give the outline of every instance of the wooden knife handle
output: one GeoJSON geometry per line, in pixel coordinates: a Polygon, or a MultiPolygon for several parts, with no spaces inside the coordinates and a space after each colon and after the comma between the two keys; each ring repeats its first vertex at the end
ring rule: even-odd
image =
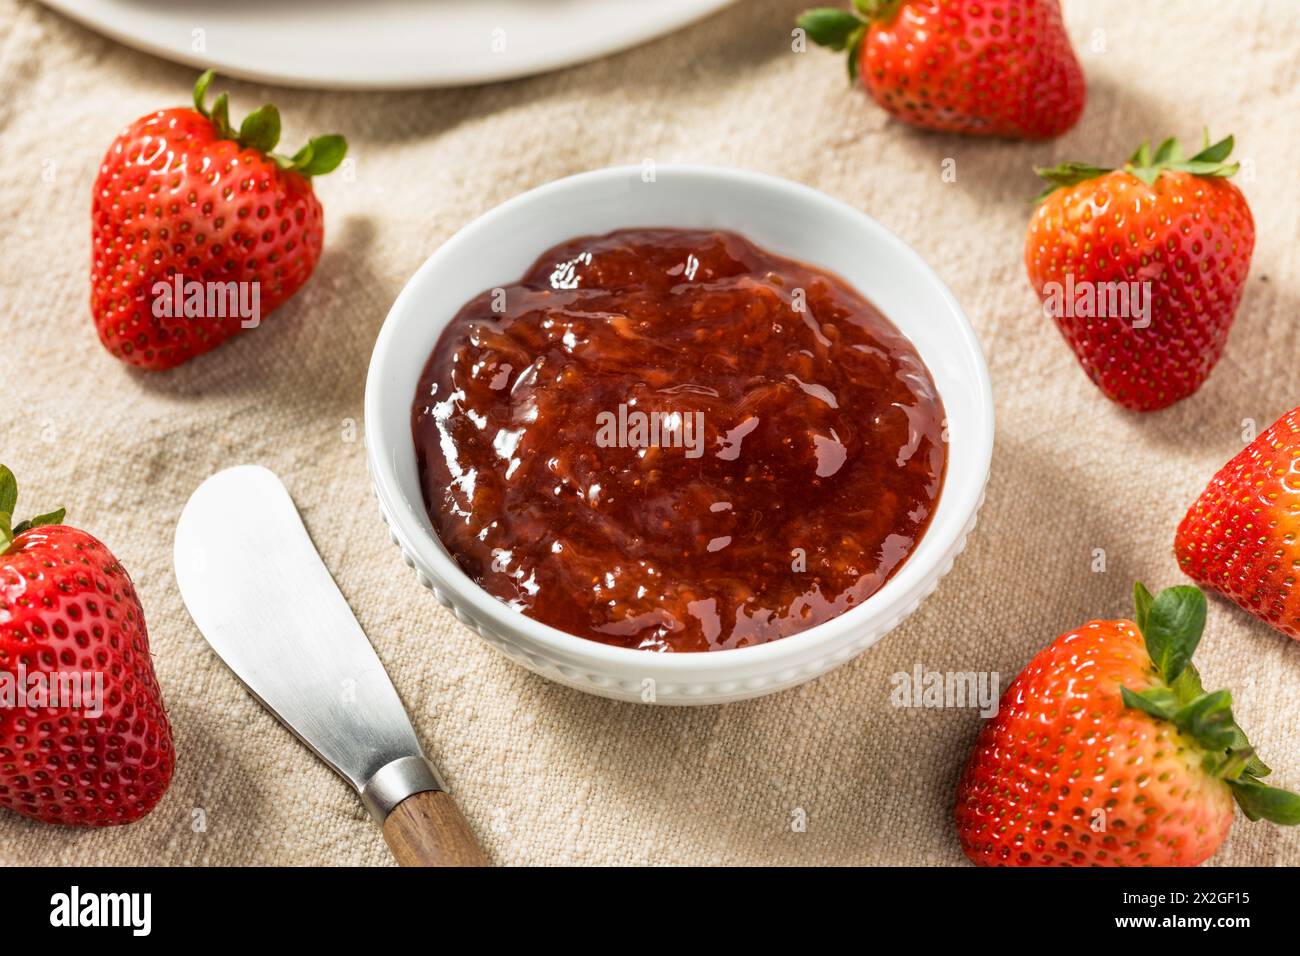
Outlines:
{"type": "Polygon", "coordinates": [[[449,794],[442,791],[423,791],[408,797],[390,812],[382,827],[384,838],[396,861],[402,866],[475,867],[489,865],[463,816],[449,794]]]}

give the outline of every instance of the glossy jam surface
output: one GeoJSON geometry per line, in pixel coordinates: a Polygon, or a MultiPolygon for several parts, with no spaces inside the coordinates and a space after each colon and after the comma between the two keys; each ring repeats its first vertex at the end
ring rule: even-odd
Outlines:
{"type": "Polygon", "coordinates": [[[570,241],[545,252],[520,281],[482,294],[464,306],[442,335],[423,375],[413,405],[413,432],[426,505],[437,534],[465,572],[490,593],[533,618],[570,633],[609,644],[660,651],[705,651],[764,643],[808,629],[865,601],[903,564],[926,528],[941,492],[946,464],[943,406],[930,375],[912,345],[875,308],[837,277],[767,253],[732,233],[640,228],[570,241]]]}

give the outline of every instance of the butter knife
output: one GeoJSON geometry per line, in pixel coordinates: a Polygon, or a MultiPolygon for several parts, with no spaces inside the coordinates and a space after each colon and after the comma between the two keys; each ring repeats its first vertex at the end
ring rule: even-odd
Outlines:
{"type": "Polygon", "coordinates": [[[394,857],[403,866],[485,866],[484,856],[433,764],[426,758],[391,681],[312,542],[285,486],[265,467],[243,465],[210,476],[191,496],[178,521],[173,549],[176,580],[185,605],[205,640],[252,694],[321,759],[351,785],[378,824],[394,857]]]}

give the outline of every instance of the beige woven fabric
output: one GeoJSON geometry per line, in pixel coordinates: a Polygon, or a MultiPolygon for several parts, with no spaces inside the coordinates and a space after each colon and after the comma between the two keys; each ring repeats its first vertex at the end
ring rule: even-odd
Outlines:
{"type": "MultiPolygon", "coordinates": [[[[1300,113],[1300,34],[1289,2],[1186,0],[1169,27],[1126,0],[1066,0],[1068,22],[1089,78],[1090,102],[1079,127],[1051,144],[987,142],[908,130],[845,86],[842,64],[824,53],[792,54],[789,33],[799,0],[748,0],[693,28],[616,57],[535,79],[472,89],[377,95],[282,90],[229,82],[238,115],[273,96],[286,119],[286,143],[334,129],[349,136],[356,174],[319,180],[328,222],[326,253],[307,288],[254,333],[167,375],[138,375],[111,359],[96,341],[87,309],[90,189],[101,154],[122,125],[159,106],[185,102],[195,72],[124,48],[27,1],[0,0],[0,323],[0,458],[17,472],[29,508],[69,507],[70,519],[105,540],[138,582],[179,754],[176,780],[162,804],[140,824],[98,832],[55,828],[0,814],[0,864],[388,864],[388,852],[355,797],[242,690],[200,639],[175,590],[170,559],[173,524],[190,491],[214,469],[257,461],[278,471],[491,857],[499,863],[961,864],[949,817],[953,787],[980,720],[973,711],[892,709],[890,674],[910,669],[1001,671],[1004,683],[1055,635],[1092,617],[1127,615],[1134,576],[1157,588],[1180,581],[1170,550],[1175,523],[1216,468],[1242,446],[1243,419],[1263,427],[1300,400],[1300,187],[1293,161],[1300,133],[1283,119],[1300,113]],[[507,662],[422,592],[388,540],[368,490],[360,423],[366,369],[375,333],[408,275],[456,229],[516,193],[576,171],[646,159],[736,164],[806,182],[869,213],[915,246],[949,283],[980,334],[992,371],[999,430],[987,500],[968,549],[930,602],[865,656],[798,690],[726,707],[654,709],[606,701],[552,684],[507,662]],[[1205,122],[1237,136],[1259,237],[1249,284],[1225,359],[1200,394],[1164,413],[1138,417],[1103,400],[1038,309],[1020,259],[1034,164],[1070,158],[1119,161],[1145,136],[1197,138],[1205,122]],[[942,180],[944,159],[956,160],[957,181],[942,180]],[[1107,571],[1091,570],[1100,547],[1107,571]]],[[[1199,659],[1206,682],[1235,689],[1239,717],[1282,782],[1300,788],[1300,646],[1217,600],[1199,659]]],[[[1216,863],[1300,864],[1300,836],[1240,817],[1216,863]]]]}

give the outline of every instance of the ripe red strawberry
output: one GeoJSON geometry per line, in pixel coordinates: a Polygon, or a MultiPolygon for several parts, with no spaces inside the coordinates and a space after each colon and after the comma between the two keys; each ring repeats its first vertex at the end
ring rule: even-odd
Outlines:
{"type": "Polygon", "coordinates": [[[1183,572],[1203,586],[1215,590],[1290,637],[1300,639],[1300,590],[1296,586],[1300,573],[1300,479],[1296,478],[1300,455],[1300,407],[1288,412],[1221,468],[1183,518],[1176,532],[1174,550],[1183,572]]]}
{"type": "Polygon", "coordinates": [[[1120,171],[1072,163],[1038,171],[1051,185],[1029,223],[1024,254],[1030,281],[1090,378],[1106,396],[1127,408],[1146,412],[1164,408],[1192,394],[1202,385],[1221,355],[1244,288],[1254,245],[1254,222],[1244,196],[1228,179],[1239,167],[1226,162],[1234,144],[1231,135],[1186,161],[1176,140],[1165,140],[1153,157],[1145,143],[1120,171]]]}
{"type": "Polygon", "coordinates": [[[267,104],[246,118],[237,132],[229,125],[226,93],[220,95],[209,113],[204,103],[212,71],[199,78],[194,91],[195,109],[173,108],[146,115],[127,127],[107,150],[95,185],[92,212],[91,310],[101,341],[113,355],[132,365],[151,370],[169,369],[213,348],[245,328],[252,328],[304,285],[319,259],[323,242],[322,211],[309,177],[329,172],[341,162],[347,146],[339,135],[315,138],[290,159],[272,153],[281,133],[277,108],[267,104]]]}
{"type": "Polygon", "coordinates": [[[1087,92],[1083,74],[1063,24],[1058,0],[853,0],[856,12],[833,8],[813,9],[797,21],[815,43],[848,53],[850,81],[860,78],[875,100],[894,116],[913,125],[941,131],[1025,139],[1056,137],[1073,126],[1083,111],[1087,92]]]}
{"type": "Polygon", "coordinates": [[[979,865],[1040,866],[1198,865],[1216,852],[1231,827],[1234,797],[1249,819],[1265,818],[1288,825],[1300,824],[1300,797],[1259,782],[1268,772],[1233,719],[1229,691],[1205,693],[1191,659],[1205,623],[1206,601],[1199,589],[1186,586],[1167,589],[1154,599],[1140,584],[1135,587],[1137,624],[1127,620],[1094,621],[1063,635],[1035,656],[1002,696],[997,714],[985,723],[957,787],[955,817],[962,850],[979,865]]]}
{"type": "Polygon", "coordinates": [[[158,803],[170,783],[174,761],[172,738],[152,664],[143,612],[127,572],[103,544],[85,532],[63,525],[63,509],[16,525],[11,521],[18,491],[12,472],[0,465],[0,805],[45,822],[89,826],[130,823],[144,816],[158,803]]]}

